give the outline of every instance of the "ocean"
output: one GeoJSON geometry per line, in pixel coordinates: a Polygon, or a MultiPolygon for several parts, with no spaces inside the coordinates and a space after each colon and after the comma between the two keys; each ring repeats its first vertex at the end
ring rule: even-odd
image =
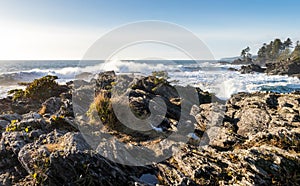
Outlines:
{"type": "Polygon", "coordinates": [[[168,72],[169,80],[174,84],[185,85],[189,85],[201,88],[203,90],[215,93],[217,97],[224,100],[228,99],[232,94],[240,92],[271,91],[279,93],[286,93],[296,91],[300,91],[300,80],[297,78],[277,75],[271,76],[262,73],[246,74],[240,74],[239,72],[227,70],[231,68],[239,69],[242,65],[221,64],[216,61],[204,61],[182,60],[139,60],[105,61],[97,60],[99,61],[61,60],[20,60],[18,61],[0,61],[0,98],[7,97],[7,90],[24,87],[18,85],[18,82],[28,82],[46,75],[57,75],[59,83],[65,83],[69,81],[74,80],[76,76],[85,72],[94,73],[98,73],[102,71],[114,70],[118,73],[133,73],[145,75],[149,75],[154,71],[159,71],[163,70],[168,72]]]}

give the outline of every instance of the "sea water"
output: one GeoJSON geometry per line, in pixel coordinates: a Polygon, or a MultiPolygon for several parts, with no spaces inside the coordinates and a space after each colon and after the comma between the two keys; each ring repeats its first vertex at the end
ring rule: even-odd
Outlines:
{"type": "Polygon", "coordinates": [[[11,89],[20,88],[25,88],[19,86],[17,82],[28,82],[46,75],[53,75],[58,76],[58,83],[65,83],[74,80],[76,76],[85,72],[92,73],[98,73],[103,71],[112,70],[118,73],[133,73],[145,75],[149,75],[154,71],[168,71],[169,80],[174,84],[189,85],[200,88],[203,90],[215,93],[217,97],[225,100],[229,98],[232,94],[240,92],[271,91],[281,93],[286,93],[300,90],[300,79],[293,77],[275,75],[271,76],[262,73],[242,74],[236,71],[230,71],[229,68],[239,69],[241,65],[221,64],[215,61],[171,60],[117,60],[113,61],[95,60],[91,61],[69,60],[58,60],[52,61],[46,60],[31,60],[23,61],[0,61],[0,98],[7,97],[7,91],[11,89]]]}

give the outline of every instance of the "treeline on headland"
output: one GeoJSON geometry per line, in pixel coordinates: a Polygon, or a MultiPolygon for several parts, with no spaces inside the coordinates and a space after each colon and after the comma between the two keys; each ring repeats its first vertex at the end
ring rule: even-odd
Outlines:
{"type": "Polygon", "coordinates": [[[294,46],[292,41],[289,37],[284,42],[280,39],[276,38],[268,44],[264,43],[262,47],[260,47],[256,56],[252,55],[250,51],[251,51],[250,47],[246,47],[246,48],[242,50],[239,58],[233,61],[233,64],[244,64],[249,66],[243,66],[240,71],[243,73],[260,72],[266,72],[267,74],[271,74],[295,76],[300,77],[300,44],[297,40],[294,46]]]}
{"type": "Polygon", "coordinates": [[[238,63],[243,64],[250,63],[261,64],[272,63],[281,61],[294,60],[299,60],[300,58],[300,46],[299,41],[296,41],[294,48],[293,45],[293,41],[289,38],[287,38],[284,42],[280,39],[276,38],[268,43],[263,43],[262,47],[260,47],[257,53],[257,55],[252,55],[251,50],[249,46],[242,50],[240,56],[241,57],[233,62],[233,63],[238,64],[238,63]]]}

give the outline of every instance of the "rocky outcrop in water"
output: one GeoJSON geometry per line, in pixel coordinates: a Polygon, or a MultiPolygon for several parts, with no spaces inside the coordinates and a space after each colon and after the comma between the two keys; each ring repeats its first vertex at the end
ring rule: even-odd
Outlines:
{"type": "MultiPolygon", "coordinates": [[[[157,184],[164,185],[293,185],[299,184],[300,166],[299,148],[300,130],[300,94],[251,93],[241,93],[234,95],[224,104],[210,94],[190,87],[184,90],[197,92],[199,98],[198,105],[191,105],[190,117],[184,118],[187,124],[193,124],[195,128],[194,133],[188,135],[190,140],[168,159],[160,162],[142,166],[129,166],[116,163],[102,156],[88,144],[78,129],[78,124],[75,122],[71,90],[74,84],[69,84],[69,89],[59,95],[48,99],[35,110],[29,110],[24,114],[13,113],[0,115],[0,185],[153,185],[157,184]]],[[[146,134],[156,139],[143,142],[144,138],[133,133],[127,133],[119,129],[107,128],[102,132],[115,136],[115,139],[101,147],[117,146],[115,143],[117,139],[136,146],[145,143],[154,143],[176,131],[182,101],[177,93],[167,81],[149,76],[134,80],[130,77],[122,77],[132,82],[129,104],[138,117],[149,114],[149,103],[154,96],[162,97],[168,107],[166,116],[161,124],[157,126],[162,131],[156,131],[155,135],[146,134]]],[[[82,89],[90,87],[91,83],[97,86],[94,93],[106,92],[108,96],[117,76],[112,72],[101,74],[90,82],[81,82],[82,89]]],[[[1,102],[0,107],[5,108],[7,102],[1,102]]]]}
{"type": "Polygon", "coordinates": [[[282,61],[274,63],[268,63],[266,64],[267,70],[266,68],[266,73],[272,75],[286,75],[291,76],[300,77],[300,61],[298,60],[294,61],[290,60],[288,61],[282,61]]]}
{"type": "Polygon", "coordinates": [[[240,70],[239,71],[243,74],[251,73],[256,72],[262,73],[265,72],[265,69],[260,67],[261,66],[254,64],[253,64],[246,66],[242,66],[240,70]]]}
{"type": "Polygon", "coordinates": [[[266,68],[262,68],[262,67],[256,64],[251,64],[246,66],[242,66],[240,70],[240,72],[244,74],[247,73],[251,73],[256,72],[263,73],[263,72],[269,75],[286,75],[300,78],[300,62],[297,58],[297,60],[291,60],[274,62],[268,63],[266,64],[266,68]]]}
{"type": "Polygon", "coordinates": [[[232,64],[237,65],[244,65],[253,64],[253,62],[251,58],[243,59],[237,58],[239,59],[234,60],[232,63],[232,64]]]}

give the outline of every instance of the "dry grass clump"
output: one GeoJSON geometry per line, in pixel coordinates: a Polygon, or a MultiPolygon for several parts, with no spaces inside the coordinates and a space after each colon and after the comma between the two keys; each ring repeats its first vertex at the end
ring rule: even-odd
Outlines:
{"type": "Polygon", "coordinates": [[[108,97],[106,93],[102,92],[100,92],[95,98],[88,111],[87,114],[93,124],[100,120],[104,125],[113,126],[118,122],[117,118],[114,113],[112,106],[111,98],[108,97]]]}

